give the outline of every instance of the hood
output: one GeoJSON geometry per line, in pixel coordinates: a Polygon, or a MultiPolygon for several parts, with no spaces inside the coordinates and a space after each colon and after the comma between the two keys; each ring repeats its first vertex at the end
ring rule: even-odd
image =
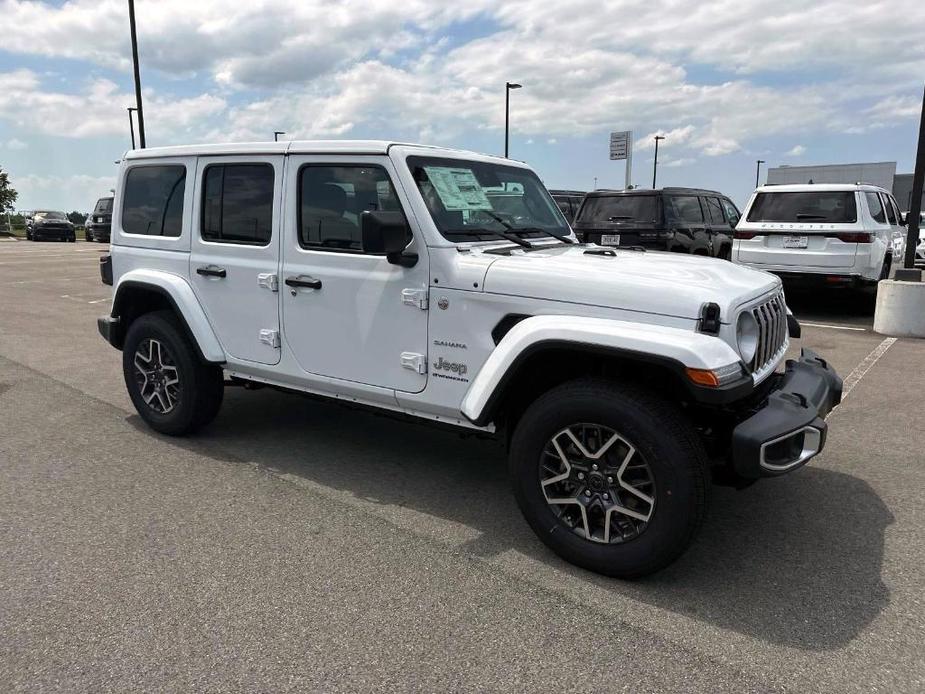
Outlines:
{"type": "Polygon", "coordinates": [[[780,287],[780,280],[771,274],[737,265],[725,260],[674,253],[609,249],[586,245],[573,245],[526,252],[516,251],[493,262],[488,270],[484,284],[484,291],[535,298],[697,319],[704,304],[711,302],[720,305],[722,321],[729,322],[731,309],[780,287]],[[607,255],[588,253],[588,251],[606,251],[607,255]]]}

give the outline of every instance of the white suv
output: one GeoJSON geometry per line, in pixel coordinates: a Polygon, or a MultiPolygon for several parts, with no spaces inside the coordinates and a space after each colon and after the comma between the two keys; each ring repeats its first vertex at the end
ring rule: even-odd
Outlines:
{"type": "Polygon", "coordinates": [[[156,431],[180,436],[208,423],[219,411],[226,379],[296,391],[503,440],[509,447],[511,481],[520,509],[543,542],[569,561],[606,574],[631,578],[654,571],[676,558],[690,542],[703,519],[710,476],[738,485],[795,470],[823,448],[826,414],[841,401],[841,381],[823,359],[809,352],[782,364],[796,325],[786,308],[779,278],[709,258],[580,244],[536,174],[523,163],[453,150],[378,141],[267,143],[149,149],[127,153],[121,164],[113,214],[111,252],[100,268],[105,282],[115,285],[111,314],[99,319],[99,332],[123,354],[124,382],[141,417],[156,431]]]}
{"type": "Polygon", "coordinates": [[[736,228],[731,259],[736,263],[773,272],[787,279],[822,282],[839,285],[864,285],[888,278],[893,261],[901,262],[904,231],[901,214],[891,194],[880,187],[863,184],[803,184],[761,186],[753,193],[736,228]]]}

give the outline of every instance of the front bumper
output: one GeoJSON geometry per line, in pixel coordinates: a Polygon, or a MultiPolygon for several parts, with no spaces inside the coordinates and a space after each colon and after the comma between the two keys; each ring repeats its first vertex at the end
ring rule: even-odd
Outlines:
{"type": "Polygon", "coordinates": [[[825,444],[827,429],[825,418],[841,401],[842,381],[827,362],[810,350],[804,349],[799,360],[788,360],[785,373],[765,402],[756,412],[735,427],[732,434],[731,457],[732,466],[737,476],[748,479],[785,474],[803,465],[822,450],[825,444]]]}

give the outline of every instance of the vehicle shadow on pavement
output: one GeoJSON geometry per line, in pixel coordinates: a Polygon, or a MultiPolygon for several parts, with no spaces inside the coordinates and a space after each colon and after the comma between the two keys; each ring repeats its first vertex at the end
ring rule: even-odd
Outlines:
{"type": "MultiPolygon", "coordinates": [[[[868,483],[849,475],[811,466],[780,479],[766,480],[742,491],[713,487],[710,514],[697,541],[678,562],[653,577],[637,582],[625,582],[598,576],[563,562],[541,544],[522,518],[507,485],[505,451],[496,443],[270,390],[245,393],[229,388],[221,414],[209,428],[194,438],[165,440],[218,461],[252,464],[297,476],[372,504],[406,508],[436,519],[421,525],[420,534],[443,543],[443,520],[469,527],[479,534],[456,548],[488,559],[513,549],[554,569],[574,587],[586,584],[769,642],[809,650],[824,650],[842,647],[856,637],[888,605],[889,593],[881,578],[885,530],[894,517],[868,483]]],[[[135,415],[128,420],[141,431],[156,437],[135,415]]]]}

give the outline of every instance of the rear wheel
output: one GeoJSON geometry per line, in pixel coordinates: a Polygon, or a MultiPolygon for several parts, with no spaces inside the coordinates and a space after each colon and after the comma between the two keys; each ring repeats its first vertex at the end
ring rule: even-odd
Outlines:
{"type": "Polygon", "coordinates": [[[636,388],[620,387],[607,381],[586,379],[563,384],[542,396],[527,409],[516,428],[511,443],[510,468],[514,493],[524,516],[541,540],[564,559],[593,571],[614,577],[633,578],[653,573],[675,560],[689,545],[702,523],[707,501],[707,466],[705,453],[695,432],[673,405],[636,388]]]}
{"type": "Polygon", "coordinates": [[[891,270],[892,260],[892,255],[887,255],[884,259],[878,282],[889,278],[891,270]]]}
{"type": "Polygon", "coordinates": [[[155,430],[165,434],[178,436],[190,433],[210,422],[216,415],[221,405],[224,387],[222,370],[218,365],[204,363],[199,360],[194,346],[184,332],[174,314],[169,311],[159,311],[143,315],[132,323],[128,331],[123,348],[123,374],[129,394],[140,416],[155,430]]]}

